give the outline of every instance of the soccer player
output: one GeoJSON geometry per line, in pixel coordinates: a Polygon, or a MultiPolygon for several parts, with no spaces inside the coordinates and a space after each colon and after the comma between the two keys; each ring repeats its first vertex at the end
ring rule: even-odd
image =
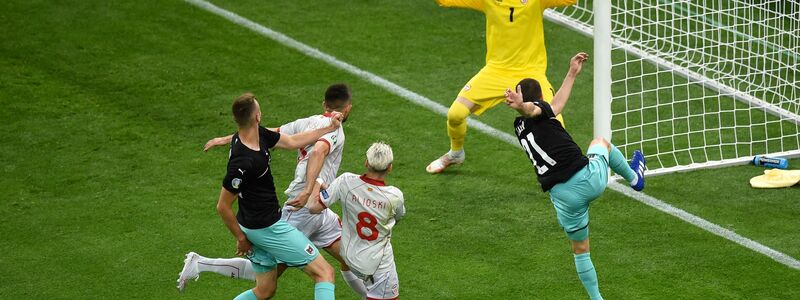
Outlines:
{"type": "MultiPolygon", "coordinates": [[[[443,172],[449,165],[460,164],[465,161],[464,142],[467,130],[466,118],[471,114],[479,116],[487,110],[504,101],[504,92],[507,87],[514,85],[522,78],[532,77],[539,82],[544,92],[543,99],[549,103],[555,94],[546,76],[547,66],[547,55],[545,46],[543,24],[543,11],[549,8],[576,4],[575,0],[435,0],[441,7],[457,7],[473,9],[482,12],[486,19],[486,65],[468,81],[449,108],[447,116],[447,130],[450,141],[450,151],[433,161],[426,167],[426,171],[432,174],[443,172]]],[[[558,114],[557,119],[563,123],[562,117],[558,114]]]]}
{"type": "MultiPolygon", "coordinates": [[[[345,138],[343,127],[339,127],[337,130],[327,133],[314,142],[299,149],[295,177],[285,192],[289,199],[294,199],[307,190],[319,192],[319,185],[314,186],[318,177],[327,182],[334,181],[341,162],[345,138]],[[307,177],[314,179],[307,181],[307,177]],[[307,182],[314,183],[309,186],[307,182]]],[[[341,224],[338,215],[329,209],[319,214],[311,214],[304,208],[297,210],[286,204],[280,218],[302,232],[316,247],[324,249],[340,262],[342,276],[350,287],[361,296],[365,296],[366,290],[363,284],[349,269],[340,255],[341,224]]],[[[324,113],[300,119],[283,125],[274,131],[289,135],[312,131],[328,126],[331,122],[331,115],[337,112],[342,114],[342,122],[346,121],[352,108],[351,91],[346,84],[333,84],[326,89],[323,105],[324,113]]],[[[238,258],[223,258],[213,259],[204,257],[191,251],[187,256],[181,278],[197,278],[201,272],[207,271],[234,278],[254,280],[254,274],[250,261],[238,258]]],[[[230,143],[231,136],[213,138],[206,144],[205,149],[230,143]]],[[[287,266],[278,264],[278,278],[287,266]]],[[[179,290],[185,289],[185,281],[179,281],[179,290]]]]}
{"type": "Polygon", "coordinates": [[[575,80],[588,56],[584,53],[579,53],[571,59],[569,71],[551,105],[543,101],[541,85],[535,80],[529,78],[521,80],[516,88],[516,92],[510,89],[506,91],[506,102],[508,106],[518,111],[521,116],[516,118],[514,122],[515,131],[522,147],[535,168],[543,191],[549,191],[559,224],[562,226],[571,244],[578,275],[591,299],[602,299],[598,285],[597,275],[589,255],[589,204],[601,195],[607,185],[608,177],[608,167],[628,181],[633,189],[639,191],[644,188],[644,177],[645,161],[641,151],[635,151],[629,166],[624,156],[616,147],[601,137],[591,141],[586,157],[556,117],[565,107],[575,80]]]}
{"type": "Polygon", "coordinates": [[[367,151],[365,165],[367,172],[361,176],[350,173],[344,173],[333,181],[327,189],[322,192],[319,201],[309,201],[308,208],[313,214],[325,211],[327,207],[341,200],[342,214],[344,221],[342,254],[346,262],[366,286],[367,292],[366,299],[397,299],[399,295],[399,282],[395,265],[392,246],[390,242],[393,227],[405,214],[404,200],[402,192],[393,186],[387,186],[384,181],[388,173],[392,170],[393,152],[389,145],[379,142],[371,145],[367,151]]]}
{"type": "Polygon", "coordinates": [[[312,143],[326,133],[339,128],[339,119],[330,122],[329,126],[293,136],[275,132],[260,126],[261,116],[259,103],[252,94],[246,93],[235,100],[232,107],[233,115],[238,127],[238,132],[233,135],[226,175],[223,181],[218,203],[217,210],[225,224],[237,240],[237,255],[246,255],[253,263],[252,267],[256,273],[256,287],[241,293],[234,300],[268,299],[275,293],[277,282],[277,272],[276,267],[279,262],[291,267],[299,267],[315,281],[315,299],[334,299],[334,281],[333,268],[320,256],[316,247],[299,231],[281,219],[281,212],[276,195],[270,164],[271,157],[269,149],[275,147],[287,149],[297,149],[312,143]],[[231,205],[238,199],[238,213],[234,216],[231,205]]]}

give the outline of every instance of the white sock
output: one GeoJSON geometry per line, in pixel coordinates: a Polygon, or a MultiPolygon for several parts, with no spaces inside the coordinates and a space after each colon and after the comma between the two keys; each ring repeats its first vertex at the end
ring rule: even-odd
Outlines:
{"type": "Polygon", "coordinates": [[[235,279],[244,279],[252,281],[255,281],[255,272],[253,269],[252,264],[249,260],[242,258],[222,258],[212,259],[203,257],[198,262],[198,272],[211,272],[235,279]]]}
{"type": "Polygon", "coordinates": [[[347,285],[354,291],[363,298],[367,296],[367,291],[364,282],[353,274],[351,271],[340,271],[347,285]]]}
{"type": "Polygon", "coordinates": [[[638,184],[639,178],[638,176],[635,176],[633,180],[630,182],[630,186],[634,186],[638,184]]]}
{"type": "Polygon", "coordinates": [[[459,158],[463,156],[464,154],[464,149],[462,149],[458,151],[449,150],[448,155],[452,158],[459,158]]]}

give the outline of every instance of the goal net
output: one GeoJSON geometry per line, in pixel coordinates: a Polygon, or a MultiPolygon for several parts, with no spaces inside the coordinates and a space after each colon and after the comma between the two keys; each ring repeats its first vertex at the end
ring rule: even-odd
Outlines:
{"type": "Polygon", "coordinates": [[[800,155],[800,5],[799,1],[767,0],[763,1],[721,0],[616,0],[592,1],[580,0],[577,5],[559,10],[548,10],[546,15],[549,20],[569,26],[595,38],[595,134],[609,137],[627,156],[637,149],[642,149],[648,161],[649,175],[743,163],[760,154],[784,157],[800,155]],[[597,65],[597,61],[610,63],[608,70],[597,65]]]}

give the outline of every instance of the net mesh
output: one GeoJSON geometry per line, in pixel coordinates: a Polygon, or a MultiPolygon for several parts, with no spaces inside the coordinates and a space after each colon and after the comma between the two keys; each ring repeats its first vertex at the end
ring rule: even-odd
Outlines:
{"type": "MultiPolygon", "coordinates": [[[[795,154],[800,153],[800,51],[800,4],[796,1],[721,1],[699,0],[685,1],[649,0],[612,0],[612,132],[612,141],[627,154],[641,148],[647,157],[649,169],[679,170],[692,166],[708,166],[761,154],[795,154]]],[[[586,32],[592,29],[592,1],[580,1],[575,6],[548,12],[548,17],[586,32]]]]}

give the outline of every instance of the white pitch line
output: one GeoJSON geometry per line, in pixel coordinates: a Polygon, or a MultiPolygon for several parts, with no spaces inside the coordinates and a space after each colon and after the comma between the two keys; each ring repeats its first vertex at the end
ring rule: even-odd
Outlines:
{"type": "MultiPolygon", "coordinates": [[[[288,47],[292,48],[310,57],[315,58],[358,77],[384,89],[389,92],[446,117],[448,109],[442,105],[372,73],[342,61],[330,55],[287,36],[229,11],[202,0],[183,0],[186,2],[217,15],[288,47]]],[[[762,254],[780,263],[795,269],[800,269],[800,261],[790,256],[770,248],[710,222],[643,193],[633,191],[628,187],[616,182],[611,182],[608,187],[627,196],[714,234],[734,242],[754,251],[762,254]]],[[[517,147],[521,147],[515,137],[479,121],[469,119],[469,126],[490,136],[506,142],[517,147]]]]}

